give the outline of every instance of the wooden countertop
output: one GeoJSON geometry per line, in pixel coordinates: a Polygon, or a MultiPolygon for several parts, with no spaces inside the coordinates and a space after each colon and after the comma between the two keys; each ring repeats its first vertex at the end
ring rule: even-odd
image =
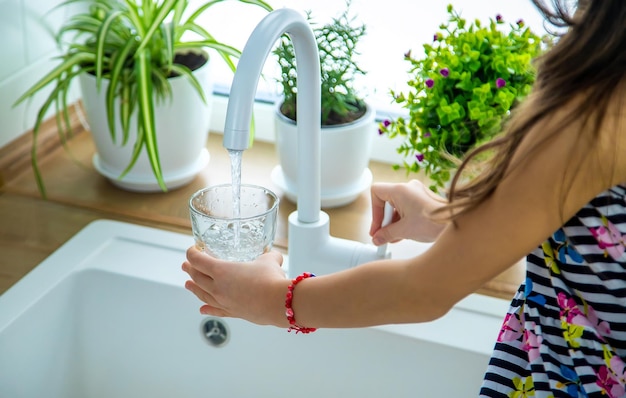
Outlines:
{"type": "MultiPolygon", "coordinates": [[[[97,173],[90,162],[95,151],[90,137],[73,113],[72,120],[74,135],[67,143],[68,152],[57,142],[55,121],[49,120],[43,125],[39,140],[40,163],[47,189],[48,199],[44,201],[39,195],[30,165],[30,152],[31,134],[26,134],[0,150],[0,295],[71,237],[92,221],[106,218],[191,234],[187,203],[191,194],[202,187],[230,181],[230,159],[221,145],[221,134],[210,133],[207,145],[211,158],[208,166],[187,186],[165,193],[132,193],[115,187],[97,173]]],[[[325,210],[331,218],[331,235],[369,243],[370,201],[369,192],[363,192],[356,201],[344,207],[325,210]]],[[[258,142],[243,154],[242,181],[268,187],[281,196],[282,192],[270,179],[270,171],[278,162],[273,144],[258,142]]],[[[486,284],[478,293],[509,299],[517,289],[524,276],[523,266],[517,264],[486,284]]],[[[395,171],[387,164],[373,162],[369,165],[376,181],[400,182],[416,176],[407,177],[404,171],[395,171]]],[[[275,246],[285,251],[287,244],[287,217],[296,207],[284,197],[281,202],[279,224],[275,246]]],[[[411,252],[411,242],[392,245],[392,252],[411,252]]]]}

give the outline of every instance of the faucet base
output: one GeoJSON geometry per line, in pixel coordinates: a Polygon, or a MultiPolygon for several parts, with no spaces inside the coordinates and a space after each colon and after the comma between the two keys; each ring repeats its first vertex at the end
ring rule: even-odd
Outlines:
{"type": "Polygon", "coordinates": [[[328,274],[351,268],[363,263],[390,257],[389,253],[378,254],[377,248],[373,245],[330,236],[330,220],[327,213],[320,210],[319,221],[311,223],[301,222],[298,218],[298,212],[294,211],[289,215],[288,248],[289,263],[288,276],[293,278],[304,272],[312,272],[318,275],[328,274]]]}

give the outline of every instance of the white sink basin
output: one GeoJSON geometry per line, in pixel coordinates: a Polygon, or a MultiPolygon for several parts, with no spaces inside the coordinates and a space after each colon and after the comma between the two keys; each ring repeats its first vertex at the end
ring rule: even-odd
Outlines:
{"type": "Polygon", "coordinates": [[[342,330],[322,329],[310,335],[296,335],[277,328],[258,326],[236,319],[222,319],[228,330],[228,340],[218,348],[208,343],[200,329],[208,318],[198,313],[200,302],[182,286],[187,277],[180,269],[186,248],[194,242],[189,236],[112,221],[98,221],[88,226],[0,297],[0,397],[15,398],[105,398],[284,397],[296,395],[302,397],[475,397],[508,302],[477,295],[470,296],[441,319],[431,323],[342,330]]]}

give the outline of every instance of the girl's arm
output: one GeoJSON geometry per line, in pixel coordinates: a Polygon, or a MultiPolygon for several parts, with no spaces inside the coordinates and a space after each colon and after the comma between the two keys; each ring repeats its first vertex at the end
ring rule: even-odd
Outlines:
{"type": "MultiPolygon", "coordinates": [[[[293,307],[299,325],[309,327],[356,327],[381,324],[428,321],[445,314],[455,303],[499,274],[535,248],[596,195],[626,178],[626,157],[613,155],[625,152],[623,122],[621,131],[603,131],[593,140],[590,134],[579,134],[579,126],[571,125],[548,140],[541,141],[544,126],[549,132],[560,126],[556,114],[548,126],[540,124],[528,134],[512,162],[521,162],[507,176],[488,200],[456,219],[457,226],[447,225],[430,249],[418,256],[407,260],[386,260],[374,262],[333,274],[307,279],[298,284],[294,292],[293,307]]],[[[216,315],[240,317],[258,323],[288,326],[284,313],[284,297],[289,283],[278,270],[279,259],[273,253],[262,256],[252,264],[233,264],[213,259],[190,249],[189,260],[183,266],[193,278],[186,286],[207,303],[202,310],[216,315]]]]}

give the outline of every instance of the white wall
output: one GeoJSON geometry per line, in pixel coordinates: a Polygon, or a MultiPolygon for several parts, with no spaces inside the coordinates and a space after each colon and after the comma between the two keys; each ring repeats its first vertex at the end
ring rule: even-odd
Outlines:
{"type": "Polygon", "coordinates": [[[13,107],[15,100],[40,77],[57,63],[51,59],[56,55],[56,46],[53,35],[69,13],[76,9],[75,5],[62,10],[50,11],[63,0],[0,0],[0,52],[1,56],[0,69],[0,148],[33,127],[37,110],[46,95],[39,96],[30,103],[24,103],[17,107],[13,107]]]}

